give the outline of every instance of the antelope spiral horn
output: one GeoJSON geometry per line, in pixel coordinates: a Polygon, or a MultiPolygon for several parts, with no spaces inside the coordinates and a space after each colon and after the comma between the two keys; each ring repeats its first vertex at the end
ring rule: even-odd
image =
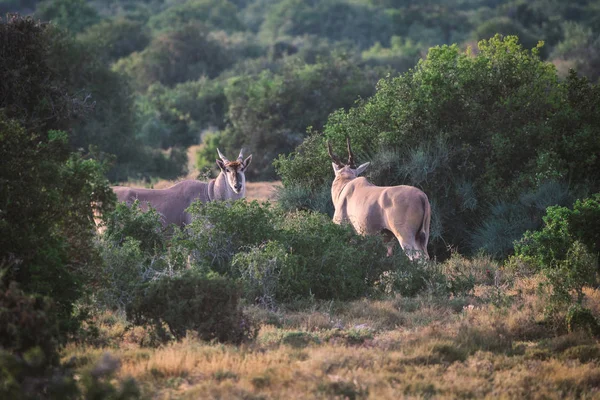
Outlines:
{"type": "Polygon", "coordinates": [[[335,163],[340,167],[343,167],[344,165],[341,161],[338,156],[337,156],[333,153],[331,145],[329,141],[327,141],[328,151],[329,155],[334,162],[335,163]]]}
{"type": "Polygon", "coordinates": [[[348,159],[348,164],[351,168],[355,168],[355,164],[354,155],[351,149],[350,139],[349,136],[346,137],[347,141],[348,159]]]}
{"type": "Polygon", "coordinates": [[[225,162],[229,162],[229,161],[221,152],[217,147],[218,154],[222,161],[225,162]]]}
{"type": "Polygon", "coordinates": [[[240,152],[237,159],[241,161],[243,161],[243,147],[240,151],[240,152]]]}

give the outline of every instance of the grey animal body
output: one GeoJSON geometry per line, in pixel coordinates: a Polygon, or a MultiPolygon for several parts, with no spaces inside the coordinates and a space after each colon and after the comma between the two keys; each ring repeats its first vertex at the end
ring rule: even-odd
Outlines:
{"type": "Polygon", "coordinates": [[[146,211],[148,202],[162,217],[162,222],[165,227],[172,224],[183,226],[191,222],[189,214],[184,211],[194,202],[199,200],[203,203],[213,201],[235,200],[245,198],[245,172],[252,159],[252,154],[244,160],[242,150],[236,161],[230,161],[218,150],[219,157],[217,161],[220,171],[218,177],[207,182],[203,182],[195,180],[185,180],[165,189],[150,189],[116,186],[112,188],[116,195],[119,202],[124,202],[129,205],[138,199],[142,209],[146,211]]]}
{"type": "Polygon", "coordinates": [[[410,258],[429,257],[427,250],[429,235],[431,208],[426,194],[416,187],[402,185],[384,187],[376,186],[363,177],[357,177],[369,166],[369,162],[356,167],[349,139],[347,139],[349,157],[347,163],[343,163],[332,151],[328,142],[328,151],[333,161],[332,165],[335,173],[331,191],[335,212],[333,219],[334,223],[350,223],[359,234],[373,234],[384,233],[388,242],[388,255],[392,252],[393,244],[391,240],[395,237],[410,258]]]}

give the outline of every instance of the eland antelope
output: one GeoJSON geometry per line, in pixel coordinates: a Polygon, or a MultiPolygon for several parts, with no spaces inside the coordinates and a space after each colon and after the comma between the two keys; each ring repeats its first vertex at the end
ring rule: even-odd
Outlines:
{"type": "Polygon", "coordinates": [[[369,182],[363,177],[357,177],[369,166],[369,162],[356,166],[350,144],[351,139],[347,138],[348,162],[344,163],[332,152],[331,143],[327,142],[328,149],[335,175],[331,191],[335,211],[333,221],[338,224],[349,222],[359,234],[371,234],[384,233],[388,249],[388,255],[392,254],[394,236],[398,240],[402,248],[411,259],[423,256],[428,259],[427,247],[429,236],[431,210],[427,195],[416,187],[402,185],[398,186],[380,187],[369,182]]]}
{"type": "Polygon", "coordinates": [[[245,197],[245,172],[251,161],[252,155],[248,156],[244,161],[242,148],[236,161],[229,161],[217,148],[219,159],[215,160],[220,170],[218,177],[207,182],[202,182],[195,180],[184,180],[166,189],[154,189],[134,188],[119,186],[112,187],[117,197],[117,202],[125,202],[129,205],[136,200],[140,200],[140,206],[146,211],[148,202],[162,217],[162,224],[166,227],[172,224],[182,226],[191,223],[190,215],[184,211],[195,201],[199,200],[203,202],[229,200],[236,200],[245,197]]]}

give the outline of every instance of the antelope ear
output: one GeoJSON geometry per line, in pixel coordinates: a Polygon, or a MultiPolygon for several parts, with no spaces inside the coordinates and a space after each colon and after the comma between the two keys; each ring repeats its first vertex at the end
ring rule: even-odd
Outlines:
{"type": "Polygon", "coordinates": [[[250,155],[243,161],[244,169],[248,167],[250,164],[252,159],[252,155],[250,155]]]}
{"type": "Polygon", "coordinates": [[[337,174],[341,169],[341,167],[340,167],[334,162],[332,162],[332,166],[335,174],[337,175],[337,174]]]}
{"type": "Polygon", "coordinates": [[[225,166],[223,161],[219,159],[216,159],[216,163],[220,169],[221,171],[225,171],[225,166]]]}
{"type": "Polygon", "coordinates": [[[370,164],[370,162],[369,162],[362,164],[358,167],[357,167],[355,171],[356,176],[360,175],[360,174],[366,170],[366,169],[370,164]]]}

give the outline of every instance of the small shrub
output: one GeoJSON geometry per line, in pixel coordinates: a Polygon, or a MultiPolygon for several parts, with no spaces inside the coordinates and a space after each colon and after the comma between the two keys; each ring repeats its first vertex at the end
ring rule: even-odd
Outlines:
{"type": "Polygon", "coordinates": [[[276,226],[280,220],[280,214],[268,203],[261,205],[256,201],[248,202],[243,200],[234,202],[211,202],[207,203],[195,202],[188,210],[192,216],[193,220],[186,228],[186,235],[179,240],[180,245],[192,251],[194,265],[207,265],[219,273],[230,273],[237,278],[240,273],[230,270],[230,264],[235,254],[246,248],[259,245],[264,242],[276,238],[276,226]]]}
{"type": "Polygon", "coordinates": [[[358,236],[352,231],[351,227],[336,225],[326,216],[315,213],[297,212],[286,216],[281,222],[275,234],[278,240],[262,245],[251,247],[248,252],[241,252],[235,256],[233,264],[235,276],[241,276],[248,286],[252,288],[251,293],[257,293],[260,298],[272,297],[279,302],[312,297],[318,299],[352,299],[365,295],[380,272],[380,267],[387,265],[377,262],[385,255],[385,248],[379,238],[358,236]]]}
{"type": "Polygon", "coordinates": [[[135,200],[130,207],[123,203],[118,204],[113,212],[107,214],[103,217],[106,228],[104,236],[108,241],[117,245],[121,245],[127,241],[127,238],[132,238],[138,241],[140,249],[145,252],[152,253],[163,250],[166,244],[161,222],[161,216],[155,209],[150,206],[147,211],[143,210],[139,200],[135,200]]]}
{"type": "Polygon", "coordinates": [[[565,319],[566,319],[567,328],[568,332],[572,332],[580,330],[592,334],[596,334],[600,333],[600,325],[595,317],[590,310],[581,306],[582,305],[577,303],[572,305],[571,305],[567,311],[565,319]]]}
{"type": "Polygon", "coordinates": [[[567,254],[565,260],[554,262],[547,266],[543,271],[551,288],[548,299],[547,312],[550,314],[554,314],[574,303],[581,304],[585,295],[583,291],[584,286],[595,285],[597,281],[597,257],[589,253],[581,243],[576,241],[572,245],[567,254]]]}
{"type": "Polygon", "coordinates": [[[0,348],[20,357],[33,348],[37,348],[44,359],[44,363],[55,365],[58,360],[58,347],[60,340],[58,325],[51,301],[41,296],[27,294],[21,290],[16,282],[10,282],[7,286],[0,280],[0,348]]]}
{"type": "Polygon", "coordinates": [[[206,276],[192,270],[188,270],[177,277],[165,277],[142,286],[137,290],[135,299],[127,309],[127,317],[136,325],[152,325],[160,339],[166,340],[169,333],[177,339],[181,339],[185,337],[188,330],[197,333],[199,338],[206,340],[217,340],[223,342],[239,343],[253,336],[252,326],[249,320],[244,316],[239,307],[241,292],[240,286],[229,279],[216,276],[206,276]],[[167,326],[168,332],[164,330],[163,323],[167,326]]]}
{"type": "Polygon", "coordinates": [[[543,218],[544,226],[540,231],[526,232],[521,240],[515,244],[515,255],[528,261],[540,269],[547,268],[557,261],[565,260],[574,241],[579,241],[593,254],[600,254],[600,193],[596,193],[593,197],[582,200],[577,200],[571,209],[555,206],[547,208],[546,214],[543,218]]]}
{"type": "Polygon", "coordinates": [[[593,345],[583,345],[572,347],[563,352],[563,357],[567,359],[575,359],[582,363],[586,363],[600,359],[600,347],[595,344],[593,345]]]}

